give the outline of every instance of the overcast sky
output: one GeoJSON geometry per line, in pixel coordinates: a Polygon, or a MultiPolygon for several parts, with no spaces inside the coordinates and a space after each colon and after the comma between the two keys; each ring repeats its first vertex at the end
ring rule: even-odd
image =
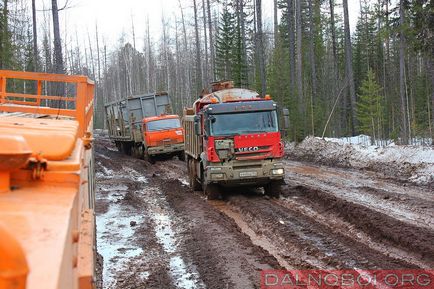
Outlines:
{"type": "MultiPolygon", "coordinates": [[[[162,24],[161,17],[163,12],[168,21],[174,22],[175,16],[179,17],[180,10],[178,0],[73,0],[58,0],[59,7],[64,6],[65,1],[69,1],[70,8],[61,12],[59,16],[68,32],[67,39],[72,37],[75,42],[75,31],[77,31],[81,42],[87,40],[87,30],[94,38],[95,24],[97,23],[101,38],[103,37],[109,47],[116,45],[123,31],[128,41],[131,41],[132,19],[134,20],[136,39],[136,43],[139,49],[143,46],[147,18],[149,16],[150,28],[154,41],[160,38],[162,24]]],[[[263,15],[265,25],[272,25],[273,11],[273,0],[263,0],[263,15]]],[[[359,0],[348,0],[350,8],[350,19],[352,30],[354,30],[359,11],[359,0]]],[[[192,16],[192,0],[181,0],[185,15],[187,21],[193,21],[192,16]]],[[[49,7],[51,1],[45,0],[46,7],[49,7]]],[[[341,13],[338,8],[335,13],[341,13]]],[[[197,0],[198,4],[203,1],[197,0]]]]}

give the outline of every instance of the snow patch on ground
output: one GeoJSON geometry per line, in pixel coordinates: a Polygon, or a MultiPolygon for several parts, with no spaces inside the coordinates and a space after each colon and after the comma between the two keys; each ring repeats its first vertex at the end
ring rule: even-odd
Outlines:
{"type": "Polygon", "coordinates": [[[117,268],[124,268],[130,259],[137,257],[143,252],[143,248],[133,245],[131,241],[135,231],[130,225],[131,221],[139,222],[142,221],[143,217],[139,215],[131,215],[124,211],[118,206],[110,205],[108,212],[102,215],[97,217],[96,221],[97,225],[97,236],[98,252],[102,255],[104,264],[103,267],[103,288],[113,288],[116,282],[116,270],[112,264],[115,263],[117,268]],[[122,255],[118,253],[122,251],[122,255]]]}
{"type": "Polygon", "coordinates": [[[308,137],[299,144],[290,143],[285,146],[288,158],[303,160],[328,165],[371,170],[382,173],[389,177],[404,179],[417,184],[427,185],[434,184],[434,148],[426,146],[399,146],[391,142],[384,146],[371,145],[370,137],[362,135],[350,138],[329,138],[323,139],[316,137],[308,137]]]}
{"type": "Polygon", "coordinates": [[[169,271],[176,284],[177,288],[189,289],[206,288],[200,278],[199,274],[192,266],[192,264],[187,263],[177,251],[179,240],[179,234],[173,224],[172,215],[168,204],[164,196],[158,191],[156,194],[155,203],[151,203],[150,209],[152,213],[151,215],[155,225],[155,235],[157,239],[170,259],[169,262],[169,271]]]}
{"type": "Polygon", "coordinates": [[[128,167],[123,167],[123,171],[124,171],[128,173],[128,177],[133,181],[136,181],[140,183],[148,183],[148,182],[145,176],[144,176],[140,173],[133,169],[128,167]]]}

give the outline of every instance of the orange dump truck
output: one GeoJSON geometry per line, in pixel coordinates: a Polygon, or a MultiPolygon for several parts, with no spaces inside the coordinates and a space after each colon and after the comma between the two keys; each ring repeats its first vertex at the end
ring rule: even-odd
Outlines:
{"type": "Polygon", "coordinates": [[[0,289],[77,289],[94,288],[95,256],[95,243],[93,158],[91,138],[93,115],[94,83],[84,76],[71,76],[39,73],[0,71],[0,289]],[[50,91],[54,86],[63,87],[68,93],[61,96],[46,95],[43,91],[50,91]]]}
{"type": "Polygon", "coordinates": [[[179,159],[184,160],[184,133],[179,116],[170,114],[172,110],[170,98],[167,93],[157,93],[153,94],[139,95],[106,104],[105,108],[108,130],[110,138],[114,141],[119,151],[142,158],[145,158],[153,164],[157,155],[177,155],[179,159]]]}

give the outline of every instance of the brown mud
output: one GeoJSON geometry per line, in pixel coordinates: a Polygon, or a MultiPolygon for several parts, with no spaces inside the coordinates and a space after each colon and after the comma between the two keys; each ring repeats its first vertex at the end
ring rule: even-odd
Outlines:
{"type": "Polygon", "coordinates": [[[434,268],[434,194],[427,189],[386,180],[376,174],[319,166],[285,160],[286,182],[280,199],[271,199],[263,195],[263,191],[255,188],[225,189],[223,201],[209,201],[199,192],[193,192],[188,187],[185,163],[176,158],[159,160],[155,165],[119,153],[105,136],[98,134],[95,147],[97,185],[96,202],[98,254],[98,288],[259,288],[261,269],[331,269],[350,268],[369,269],[434,268]]]}

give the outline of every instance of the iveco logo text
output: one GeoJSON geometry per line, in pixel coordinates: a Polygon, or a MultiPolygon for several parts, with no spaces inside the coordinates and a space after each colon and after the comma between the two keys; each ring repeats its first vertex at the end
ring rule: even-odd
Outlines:
{"type": "Polygon", "coordinates": [[[238,148],[238,151],[241,152],[256,151],[260,150],[259,149],[259,147],[255,146],[257,147],[252,147],[238,148]]]}

